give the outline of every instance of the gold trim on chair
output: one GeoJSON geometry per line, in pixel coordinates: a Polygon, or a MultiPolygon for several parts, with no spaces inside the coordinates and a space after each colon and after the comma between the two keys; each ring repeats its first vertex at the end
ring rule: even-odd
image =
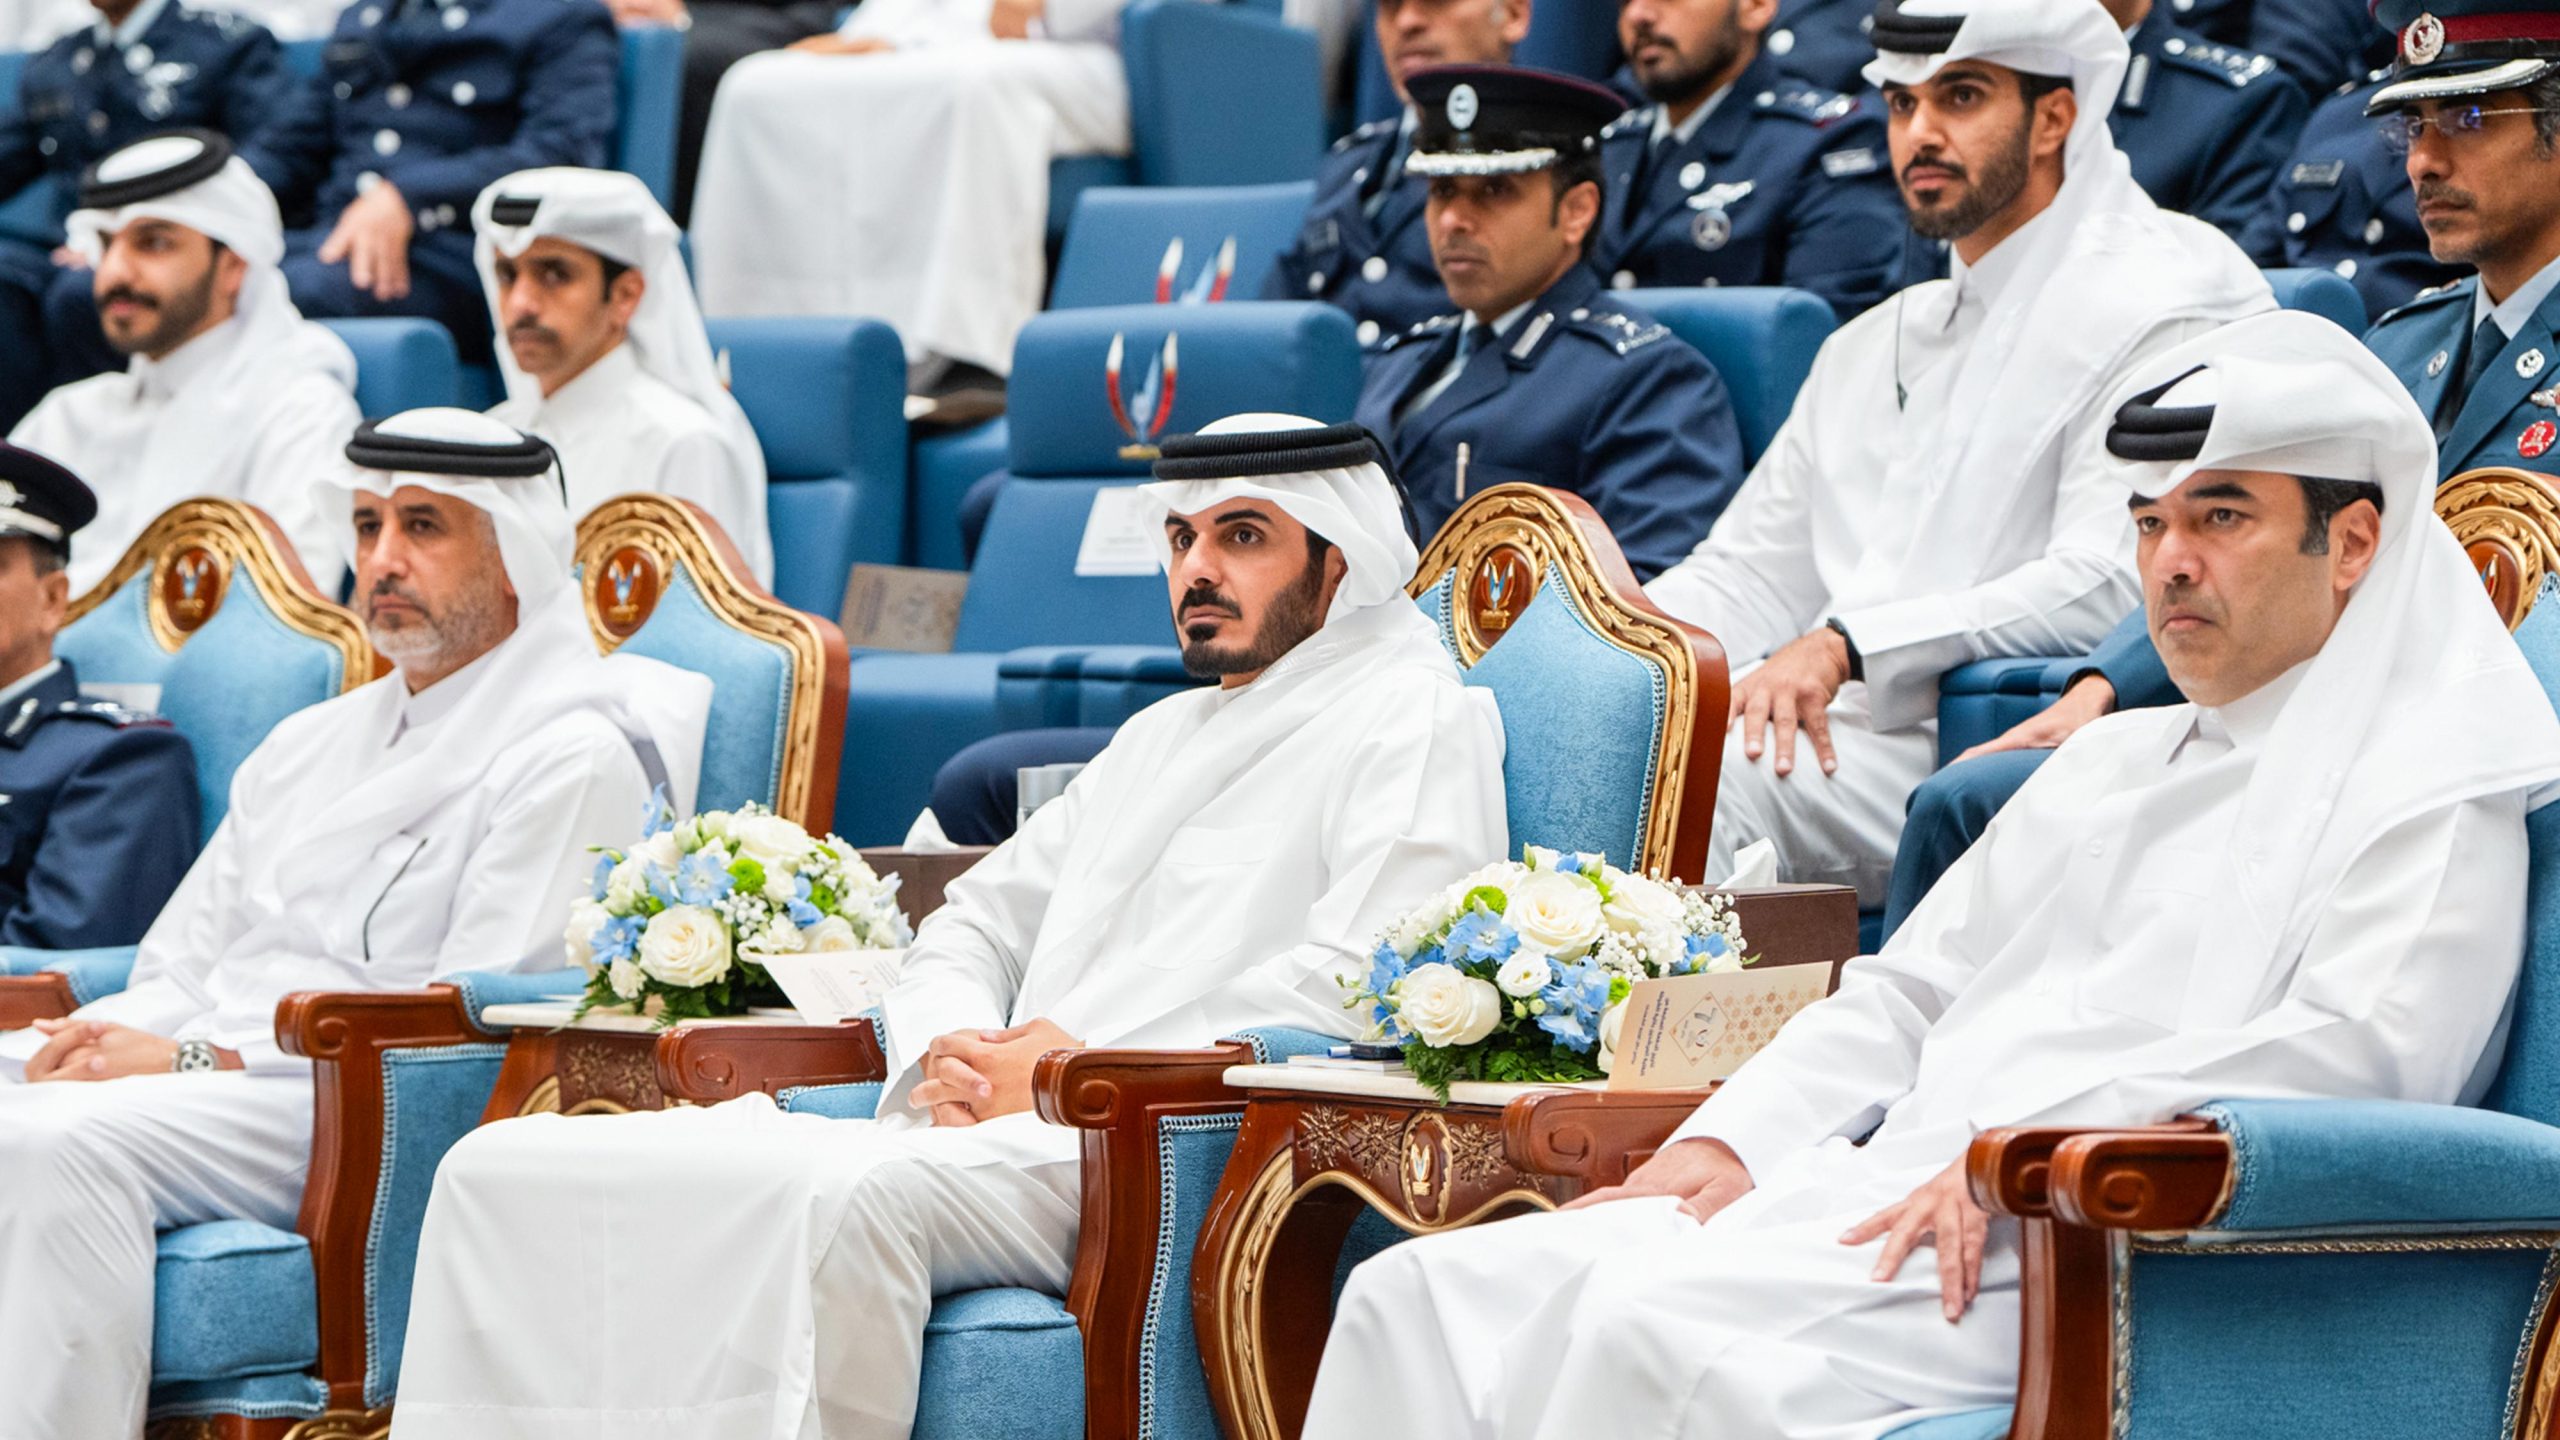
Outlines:
{"type": "Polygon", "coordinates": [[[645,624],[680,564],[692,574],[705,603],[725,624],[784,647],[791,656],[793,678],[776,810],[818,835],[831,829],[849,663],[841,633],[833,623],[785,605],[754,582],[733,544],[707,514],[689,503],[653,494],[626,494],[603,503],[579,522],[576,551],[589,627],[600,651],[610,654],[645,624]]]}
{"type": "Polygon", "coordinates": [[[273,520],[255,507],[236,500],[205,497],[184,501],[162,513],[125,552],[101,582],[71,600],[66,621],[76,621],[102,605],[125,584],[148,572],[145,612],[153,638],[172,654],[216,614],[242,572],[255,582],[269,609],[287,629],[334,646],[342,660],[341,692],[372,680],[380,671],[359,618],[319,593],[273,520]]]}
{"type": "Polygon", "coordinates": [[[2549,476],[2525,470],[2499,467],[2469,471],[2446,482],[2437,492],[2434,507],[2478,569],[2488,594],[2511,630],[2522,624],[2546,576],[2560,572],[2560,486],[2549,476]]]}
{"type": "Polygon", "coordinates": [[[1655,784],[1641,849],[1628,868],[1701,882],[1720,766],[1728,683],[1723,652],[1712,637],[1667,615],[1647,600],[1605,525],[1585,501],[1567,492],[1514,482],[1493,487],[1468,499],[1429,544],[1408,593],[1418,598],[1451,574],[1448,621],[1461,665],[1470,668],[1508,631],[1554,571],[1595,631],[1611,643],[1660,667],[1670,699],[1655,759],[1655,784]]]}

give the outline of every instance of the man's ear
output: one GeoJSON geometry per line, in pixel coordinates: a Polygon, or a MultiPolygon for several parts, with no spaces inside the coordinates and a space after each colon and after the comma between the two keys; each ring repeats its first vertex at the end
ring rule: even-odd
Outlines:
{"type": "Polygon", "coordinates": [[[2379,549],[2380,513],[2370,501],[2361,499],[2351,503],[2329,519],[2328,526],[2329,550],[2332,560],[2332,583],[2339,602],[2343,604],[2348,592],[2369,573],[2379,549]]]}
{"type": "Polygon", "coordinates": [[[1560,198],[1557,207],[1558,224],[1568,242],[1578,246],[1586,239],[1598,220],[1601,192],[1598,184],[1586,181],[1575,185],[1560,198]]]}
{"type": "Polygon", "coordinates": [[[627,328],[645,295],[646,277],[640,268],[632,266],[616,277],[610,290],[608,302],[617,322],[627,328]]]}
{"type": "Polygon", "coordinates": [[[2036,156],[2058,155],[2062,152],[2076,123],[2078,107],[2076,96],[2070,87],[2064,86],[2037,99],[2032,148],[2036,156]]]}
{"type": "Polygon", "coordinates": [[[1508,46],[1516,47],[1526,39],[1532,20],[1532,0],[1497,0],[1505,13],[1499,32],[1508,46]]]}
{"type": "Polygon", "coordinates": [[[217,248],[214,259],[215,289],[231,304],[236,306],[248,269],[248,262],[236,251],[226,246],[217,248]]]}

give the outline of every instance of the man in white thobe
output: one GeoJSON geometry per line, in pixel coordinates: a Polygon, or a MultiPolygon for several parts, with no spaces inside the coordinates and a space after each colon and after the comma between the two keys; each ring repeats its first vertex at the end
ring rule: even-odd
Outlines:
{"type": "MultiPolygon", "coordinates": [[[[554,964],[569,903],[592,868],[587,846],[624,840],[651,791],[647,754],[697,755],[709,682],[653,662],[597,656],[570,573],[570,530],[546,448],[469,411],[417,411],[359,431],[338,496],[374,645],[396,664],[392,675],[286,718],[237,770],[225,819],[141,944],[127,990],[0,1040],[0,1348],[0,1436],[134,1437],[143,1425],[153,1331],[154,1231],[226,1218],[294,1226],[310,1152],[314,1097],[308,1064],[282,1054],[273,1036],[275,1006],[290,991],[407,989],[459,970],[554,964]]],[[[694,765],[660,761],[676,803],[689,802],[694,765]]]]}
{"type": "Polygon", "coordinates": [[[344,470],[341,450],[358,423],[353,355],[332,332],[300,316],[276,267],[284,249],[275,198],[217,134],[192,131],[145,138],[106,157],[91,171],[67,225],[70,245],[92,264],[101,325],[110,344],[132,357],[128,371],[93,376],[53,391],[10,432],[11,442],[56,459],[89,481],[100,505],[69,571],[75,596],[101,581],[154,519],[180,500],[206,495],[245,500],[278,523],[316,587],[334,597],[345,569],[344,512],[325,509],[317,481],[344,470]]]}
{"type": "Polygon", "coordinates": [[[694,503],[717,521],[758,583],[771,586],[773,562],[766,510],[766,474],[760,442],[721,378],[679,251],[679,231],[639,178],[620,172],[552,167],[510,174],[484,190],[473,207],[476,261],[489,297],[507,398],[489,414],[553,444],[565,473],[571,514],[579,518],[616,495],[649,491],[694,503]]]}
{"type": "Polygon", "coordinates": [[[1353,1035],[1342,988],[1385,927],[1422,897],[1506,849],[1499,721],[1471,691],[1402,587],[1418,560],[1373,438],[1358,427],[1249,415],[1167,443],[1148,496],[1163,507],[1166,568],[1187,664],[1222,681],[1152,705],[1020,833],[951,885],[881,1006],[890,1077],[874,1122],[780,1113],[766,1097],[630,1117],[508,1120],[466,1137],[441,1165],[425,1224],[394,1426],[398,1440],[609,1434],[620,1440],[859,1440],[907,1435],[914,1414],[926,1316],[936,1295],[999,1285],[1064,1292],[1076,1259],[1080,1135],[1031,1114],[1030,1073],[1039,1053],[1072,1046],[1198,1046],[1249,1027],[1283,1025],[1353,1035]]]}
{"type": "Polygon", "coordinates": [[[2160,1122],[2218,1098],[2378,1098],[2440,1104],[2475,1100],[2487,1086],[2525,939],[2525,810],[2560,778],[2560,721],[2432,508],[2433,434],[2402,386],[2346,332],[2310,315],[2250,318],[2145,366],[2109,437],[2138,527],[2147,622],[2189,703],[2096,721],[2064,744],[1877,956],[1851,961],[1836,994],[1799,1014],[1628,1180],[1552,1214],[1396,1246],[1354,1272],[1327,1348],[1304,1432],[1313,1440],[1369,1435],[1714,1437],[1718,1440],[1852,1440],[1933,1412],[2008,1403],[2019,1379],[2019,1263],[2015,1222],[1991,1223],[1966,1191],[1965,1152],[1981,1130],[2021,1124],[2122,1127],[2160,1122]]]}
{"type": "Polygon", "coordinates": [[[838,32],[742,60],[723,78],[711,113],[691,221],[704,309],[711,314],[853,314],[889,322],[905,341],[916,394],[954,401],[941,418],[961,419],[962,397],[1002,388],[1016,334],[1042,304],[1049,162],[1065,155],[1125,155],[1131,142],[1127,83],[1116,37],[1123,0],[864,0],[838,32]]]}
{"type": "Polygon", "coordinates": [[[2269,289],[2243,254],[2211,226],[2159,210],[2134,182],[2106,122],[2130,53],[2122,34],[2096,0],[1886,0],[1877,15],[1869,79],[1885,90],[1891,154],[1915,231],[1953,244],[1952,279],[1917,285],[1850,322],[1825,343],[1786,423],[1705,541],[1646,588],[1660,607],[1715,634],[1736,668],[1709,867],[1723,874],[1737,848],[1764,837],[1775,844],[1782,879],[1854,885],[1865,907],[1881,905],[1909,794],[1934,768],[1938,677],[1977,658],[2086,652],[2135,606],[2128,525],[2104,471],[2105,397],[2142,360],[2215,325],[2274,306],[2269,289]]]}

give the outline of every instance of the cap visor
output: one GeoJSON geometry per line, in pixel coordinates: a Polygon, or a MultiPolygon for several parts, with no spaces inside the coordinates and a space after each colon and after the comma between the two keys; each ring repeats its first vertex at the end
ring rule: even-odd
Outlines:
{"type": "Polygon", "coordinates": [[[2368,100],[2364,113],[2376,118],[2421,100],[2476,97],[2529,84],[2554,68],[2553,60],[2526,58],[2488,64],[2485,68],[2428,74],[2385,85],[2368,100]]]}
{"type": "Polygon", "coordinates": [[[1550,147],[1524,150],[1477,153],[1438,152],[1415,152],[1408,157],[1405,168],[1408,173],[1427,178],[1447,176],[1479,176],[1528,173],[1547,168],[1556,163],[1559,153],[1550,147]]]}

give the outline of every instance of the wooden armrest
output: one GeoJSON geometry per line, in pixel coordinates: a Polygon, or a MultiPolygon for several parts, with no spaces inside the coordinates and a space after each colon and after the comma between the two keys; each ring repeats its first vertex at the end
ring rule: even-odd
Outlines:
{"type": "Polygon", "coordinates": [[[24,1028],[39,1019],[54,1019],[69,1015],[78,1006],[68,976],[52,972],[41,972],[36,974],[0,976],[0,1030],[24,1028]]]}
{"type": "Polygon", "coordinates": [[[1165,1106],[1238,1106],[1243,1097],[1223,1084],[1225,1069],[1255,1062],[1251,1047],[1233,1040],[1209,1048],[1176,1050],[1064,1049],[1047,1052],[1036,1063],[1033,1084],[1035,1108],[1048,1123],[1092,1131],[1107,1131],[1131,1122],[1144,1123],[1148,1109],[1165,1106]]]}
{"type": "Polygon", "coordinates": [[[2201,1224],[2218,1209],[2228,1174],[2229,1142],[2208,1121],[2178,1120],[2159,1126],[2127,1130],[2096,1130],[2068,1127],[2026,1127],[1986,1131],[1975,1139],[1966,1158],[1969,1186],[1977,1204],[1991,1211],[2026,1218],[2058,1218],[2073,1224],[2125,1229],[2176,1229],[2201,1224]]]}
{"type": "Polygon", "coordinates": [[[882,1081],[889,1079],[876,1028],[867,1022],[828,1026],[688,1025],[658,1036],[653,1054],[659,1086],[669,1099],[713,1104],[759,1090],[771,1096],[788,1087],[882,1081]]]}
{"type": "Polygon", "coordinates": [[[1506,1157],[1524,1172],[1569,1178],[1589,1189],[1622,1183],[1629,1171],[1651,1156],[1711,1093],[1712,1089],[1620,1092],[1560,1091],[1521,1096],[1505,1105],[1502,1124],[1506,1157]]]}

